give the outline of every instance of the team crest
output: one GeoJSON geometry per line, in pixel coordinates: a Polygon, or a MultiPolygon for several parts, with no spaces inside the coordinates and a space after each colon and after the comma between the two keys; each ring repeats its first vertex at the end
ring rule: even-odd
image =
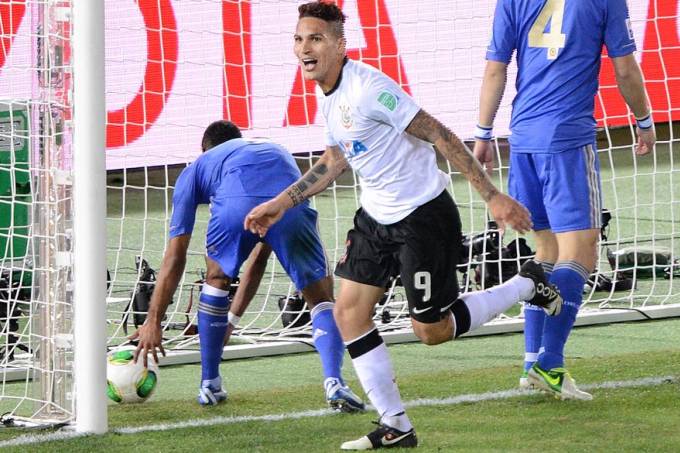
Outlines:
{"type": "Polygon", "coordinates": [[[341,105],[339,106],[341,113],[341,120],[342,124],[346,129],[350,129],[352,127],[353,123],[352,117],[350,111],[350,107],[346,105],[341,105]]]}

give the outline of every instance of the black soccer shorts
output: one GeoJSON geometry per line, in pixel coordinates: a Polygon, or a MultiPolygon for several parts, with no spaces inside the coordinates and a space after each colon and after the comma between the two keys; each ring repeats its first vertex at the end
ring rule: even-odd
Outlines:
{"type": "Polygon", "coordinates": [[[354,228],[348,232],[345,252],[335,267],[335,275],[348,280],[379,287],[387,287],[390,277],[401,275],[407,298],[411,317],[422,323],[439,322],[460,294],[456,272],[462,247],[461,222],[457,207],[446,189],[436,198],[419,207],[401,221],[388,225],[379,224],[361,208],[355,213],[354,228]]]}

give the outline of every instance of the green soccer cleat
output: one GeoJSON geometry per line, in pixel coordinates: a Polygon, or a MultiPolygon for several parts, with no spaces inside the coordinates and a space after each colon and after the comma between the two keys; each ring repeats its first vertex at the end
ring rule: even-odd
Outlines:
{"type": "Polygon", "coordinates": [[[565,400],[579,400],[588,401],[593,399],[592,395],[577,388],[574,380],[566,369],[562,368],[554,368],[550,370],[545,370],[539,367],[537,362],[528,372],[527,380],[530,385],[537,389],[551,393],[558,399],[565,400]]]}

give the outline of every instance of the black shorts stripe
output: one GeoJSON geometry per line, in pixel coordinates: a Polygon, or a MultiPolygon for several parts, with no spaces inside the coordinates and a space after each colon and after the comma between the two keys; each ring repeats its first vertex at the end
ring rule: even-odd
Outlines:
{"type": "Polygon", "coordinates": [[[456,338],[465,333],[469,331],[471,322],[469,309],[466,305],[463,300],[457,299],[451,307],[451,312],[453,313],[455,324],[455,336],[456,338]]]}
{"type": "Polygon", "coordinates": [[[374,328],[372,331],[360,338],[346,345],[348,351],[351,358],[353,359],[357,358],[381,345],[384,341],[378,332],[378,328],[374,328]]]}

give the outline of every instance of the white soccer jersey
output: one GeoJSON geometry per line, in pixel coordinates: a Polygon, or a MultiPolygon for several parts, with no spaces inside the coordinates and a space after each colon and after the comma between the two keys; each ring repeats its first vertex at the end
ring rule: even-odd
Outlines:
{"type": "Polygon", "coordinates": [[[393,80],[374,68],[360,62],[347,60],[342,70],[339,82],[333,90],[325,95],[317,85],[317,99],[326,121],[326,145],[340,147],[349,163],[360,178],[362,206],[368,214],[381,224],[392,224],[404,218],[417,208],[438,196],[448,184],[449,177],[437,168],[435,150],[431,145],[404,132],[420,108],[393,80]]]}

